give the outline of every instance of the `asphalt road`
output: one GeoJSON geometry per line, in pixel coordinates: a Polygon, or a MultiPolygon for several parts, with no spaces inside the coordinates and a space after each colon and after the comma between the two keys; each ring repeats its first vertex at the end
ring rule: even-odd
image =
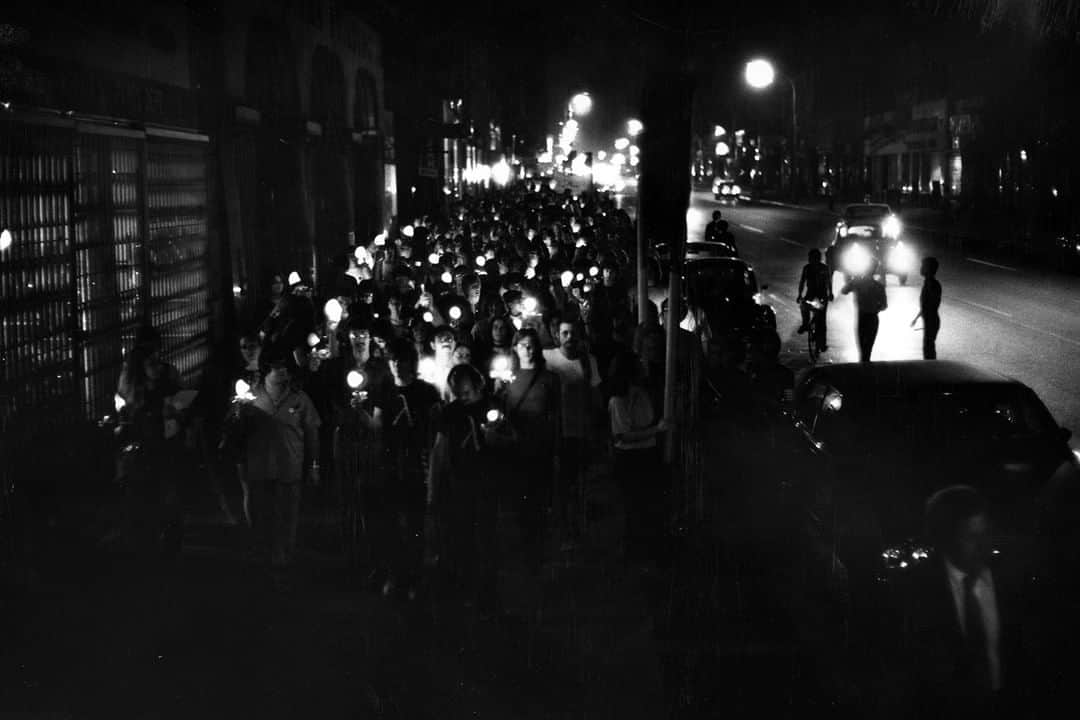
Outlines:
{"type": "MultiPolygon", "coordinates": [[[[1080,432],[1080,394],[1073,390],[1080,382],[1080,278],[1053,271],[1014,266],[936,245],[917,231],[905,230],[902,238],[914,248],[918,256],[936,254],[941,264],[938,277],[943,287],[942,328],[938,338],[938,358],[966,361],[1017,379],[1035,389],[1061,426],[1080,432]]],[[[741,255],[752,261],[768,301],[775,309],[786,360],[795,370],[808,364],[804,337],[795,333],[801,319],[795,302],[799,273],[809,247],[826,248],[831,242],[835,219],[827,213],[772,205],[720,206],[708,192],[694,192],[687,218],[689,239],[701,238],[713,210],[720,209],[736,238],[741,255]]],[[[888,309],[882,313],[880,329],[872,360],[921,359],[921,320],[914,329],[909,325],[917,313],[921,278],[917,274],[903,287],[891,274],[887,280],[888,309]]],[[[839,295],[840,275],[835,276],[836,299],[828,311],[828,350],[819,362],[844,362],[858,360],[854,334],[852,297],[839,295]]]]}

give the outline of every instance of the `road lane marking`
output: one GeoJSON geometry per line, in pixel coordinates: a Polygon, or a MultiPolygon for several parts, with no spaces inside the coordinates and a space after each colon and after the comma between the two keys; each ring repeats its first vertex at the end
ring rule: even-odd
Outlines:
{"type": "Polygon", "coordinates": [[[805,246],[801,243],[786,237],[782,237],[781,240],[786,243],[790,245],[796,246],[801,248],[805,246]]]}
{"type": "Polygon", "coordinates": [[[776,303],[786,307],[795,307],[794,303],[771,292],[766,295],[776,303]]]}
{"type": "Polygon", "coordinates": [[[1002,265],[974,258],[968,257],[965,259],[971,262],[987,266],[1012,272],[1018,272],[1017,268],[1002,265]]]}
{"type": "Polygon", "coordinates": [[[987,311],[1006,318],[1013,318],[1011,314],[986,305],[962,299],[957,299],[962,303],[987,311]]]}
{"type": "Polygon", "coordinates": [[[973,302],[961,299],[956,299],[960,302],[1001,316],[1008,319],[1012,324],[1034,332],[1043,334],[1061,341],[1080,347],[1080,340],[1061,335],[1053,331],[1031,325],[1022,321],[1014,319],[1012,315],[988,306],[973,302]]]}
{"type": "Polygon", "coordinates": [[[1051,331],[1035,327],[1019,321],[1014,321],[1017,325],[1033,331],[1042,333],[1054,338],[1071,344],[1080,348],[1080,341],[1064,336],[1058,334],[1051,331]]]}
{"type": "Polygon", "coordinates": [[[741,224],[740,226],[745,229],[759,234],[763,234],[766,232],[759,228],[752,226],[741,224]]]}

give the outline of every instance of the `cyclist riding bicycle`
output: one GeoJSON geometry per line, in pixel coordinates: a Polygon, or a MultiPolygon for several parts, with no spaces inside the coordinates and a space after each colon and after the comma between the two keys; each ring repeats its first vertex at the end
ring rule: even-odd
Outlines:
{"type": "Polygon", "coordinates": [[[808,254],[808,263],[803,267],[799,282],[797,301],[800,307],[802,318],[802,324],[797,331],[801,334],[808,330],[810,322],[811,301],[818,301],[821,306],[817,311],[817,332],[818,346],[820,350],[826,350],[826,313],[827,303],[833,300],[833,295],[831,285],[831,276],[826,266],[821,261],[821,252],[817,249],[811,249],[808,254]]]}

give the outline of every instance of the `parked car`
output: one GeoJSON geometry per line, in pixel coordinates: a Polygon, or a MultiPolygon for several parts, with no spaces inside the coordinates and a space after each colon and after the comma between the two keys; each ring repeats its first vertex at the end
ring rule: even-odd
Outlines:
{"type": "Polygon", "coordinates": [[[900,221],[887,204],[860,203],[848,205],[836,225],[835,236],[827,254],[830,260],[830,270],[842,272],[846,280],[866,274],[876,260],[882,274],[894,274],[901,285],[906,284],[908,277],[918,271],[918,261],[915,253],[901,238],[902,229],[900,221]]]}
{"type": "MultiPolygon", "coordinates": [[[[1060,428],[1036,393],[1018,381],[962,363],[942,360],[838,364],[811,368],[796,382],[793,413],[804,473],[787,481],[787,500],[802,518],[826,575],[861,592],[874,592],[900,582],[929,555],[923,528],[924,503],[931,494],[952,484],[970,484],[990,500],[996,533],[994,552],[1004,573],[1053,581],[1070,576],[1077,543],[1076,516],[1080,463],[1067,443],[1070,432],[1060,428]]],[[[869,605],[886,601],[877,597],[869,605]]]]}
{"type": "MultiPolygon", "coordinates": [[[[687,260],[683,266],[682,281],[683,294],[694,307],[700,308],[708,322],[713,337],[728,334],[748,335],[760,330],[776,330],[776,313],[764,299],[762,292],[767,286],[759,286],[753,267],[745,260],[732,257],[698,257],[687,260]]],[[[661,308],[667,299],[668,282],[664,279],[650,287],[649,297],[661,308]]]]}

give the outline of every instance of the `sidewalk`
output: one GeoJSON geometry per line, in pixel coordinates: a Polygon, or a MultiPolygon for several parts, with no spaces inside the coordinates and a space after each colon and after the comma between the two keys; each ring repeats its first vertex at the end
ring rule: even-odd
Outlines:
{"type": "MultiPolygon", "coordinates": [[[[662,716],[662,688],[650,614],[637,573],[623,564],[617,550],[622,530],[621,500],[603,472],[591,482],[590,500],[596,518],[575,554],[560,554],[553,537],[548,562],[540,576],[531,576],[517,557],[507,557],[501,579],[505,615],[488,623],[446,603],[382,599],[346,570],[334,546],[334,529],[325,510],[306,506],[301,532],[302,549],[289,584],[283,588],[245,554],[246,533],[206,510],[192,510],[182,555],[173,569],[134,565],[119,553],[86,543],[70,545],[48,565],[33,593],[6,604],[4,649],[0,653],[0,715],[6,712],[49,713],[72,718],[98,715],[164,717],[258,717],[533,718],[607,716],[651,718],[662,716]]],[[[513,534],[504,522],[501,547],[515,547],[513,534]]]]}

